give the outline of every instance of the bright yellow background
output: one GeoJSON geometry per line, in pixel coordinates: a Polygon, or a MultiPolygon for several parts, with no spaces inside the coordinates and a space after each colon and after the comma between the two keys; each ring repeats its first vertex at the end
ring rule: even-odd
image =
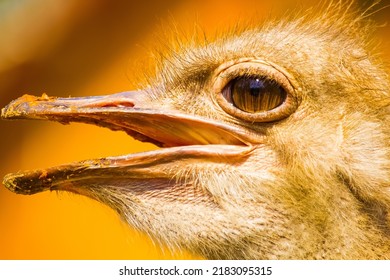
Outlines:
{"type": "MultiPolygon", "coordinates": [[[[188,30],[196,20],[208,33],[250,18],[261,19],[270,15],[279,15],[297,6],[305,7],[318,1],[272,1],[245,0],[235,1],[228,0],[212,1],[164,1],[54,0],[50,1],[36,0],[15,1],[5,0],[0,3],[0,84],[0,107],[4,107],[10,101],[25,93],[40,95],[45,91],[48,95],[61,96],[101,95],[132,89],[131,82],[140,73],[139,66],[153,69],[153,61],[150,56],[150,50],[156,47],[155,32],[163,32],[167,22],[176,21],[179,27],[188,30]]],[[[159,249],[146,237],[122,224],[114,212],[101,204],[84,197],[63,193],[48,192],[31,196],[15,195],[0,185],[0,259],[175,259],[198,258],[185,252],[177,252],[173,254],[166,249],[159,249]]],[[[65,126],[56,123],[34,122],[1,122],[0,176],[19,170],[42,168],[74,161],[154,149],[153,145],[136,142],[123,133],[81,124],[65,126]]],[[[374,15],[381,24],[389,19],[389,8],[374,15]]],[[[390,30],[387,26],[376,32],[385,39],[390,30]]],[[[388,43],[382,49],[389,49],[388,43]]]]}

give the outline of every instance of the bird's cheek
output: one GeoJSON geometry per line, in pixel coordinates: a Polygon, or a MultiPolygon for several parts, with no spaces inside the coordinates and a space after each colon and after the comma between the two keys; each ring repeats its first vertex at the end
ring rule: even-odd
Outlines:
{"type": "Polygon", "coordinates": [[[77,183],[67,182],[61,185],[59,189],[83,195],[101,202],[116,210],[121,214],[129,211],[129,207],[139,208],[149,204],[154,205],[160,204],[164,207],[170,204],[180,204],[189,206],[199,204],[206,206],[212,206],[213,201],[210,195],[200,188],[196,188],[189,182],[185,183],[181,183],[165,178],[135,179],[121,178],[96,180],[92,179],[87,179],[77,183]]]}

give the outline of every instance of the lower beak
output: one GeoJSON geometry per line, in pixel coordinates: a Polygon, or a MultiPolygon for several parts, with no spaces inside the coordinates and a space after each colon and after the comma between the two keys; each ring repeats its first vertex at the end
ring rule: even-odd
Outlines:
{"type": "Polygon", "coordinates": [[[217,161],[236,160],[244,158],[251,150],[249,143],[255,142],[251,135],[240,127],[173,110],[159,109],[166,107],[149,97],[146,91],[133,91],[104,96],[73,98],[57,98],[45,96],[37,97],[26,95],[12,102],[1,111],[1,118],[6,119],[33,119],[57,121],[66,124],[70,122],[80,122],[98,125],[114,130],[122,130],[138,140],[150,142],[165,148],[160,150],[118,157],[114,157],[91,160],[45,169],[8,174],[4,179],[5,186],[16,193],[31,194],[50,189],[74,189],[95,179],[109,180],[109,178],[132,180],[142,180],[146,178],[165,178],[170,181],[172,175],[166,170],[178,169],[181,164],[189,164],[195,160],[210,161],[217,161]]]}

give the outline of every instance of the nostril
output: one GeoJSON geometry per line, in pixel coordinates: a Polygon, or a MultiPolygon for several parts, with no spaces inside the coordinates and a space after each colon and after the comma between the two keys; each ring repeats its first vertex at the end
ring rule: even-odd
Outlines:
{"type": "Polygon", "coordinates": [[[134,102],[127,100],[103,100],[101,101],[92,103],[84,105],[83,107],[92,107],[97,108],[95,107],[106,108],[131,108],[135,107],[135,106],[134,102]]]}
{"type": "Polygon", "coordinates": [[[135,104],[133,102],[129,101],[117,101],[115,102],[110,102],[106,104],[103,104],[99,107],[119,107],[117,108],[131,107],[131,108],[135,106],[135,104]]]}

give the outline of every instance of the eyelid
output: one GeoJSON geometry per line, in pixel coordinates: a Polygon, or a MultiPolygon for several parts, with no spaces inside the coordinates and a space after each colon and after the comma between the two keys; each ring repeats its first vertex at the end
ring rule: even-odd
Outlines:
{"type": "Polygon", "coordinates": [[[282,68],[274,64],[255,58],[244,58],[238,60],[227,62],[218,67],[214,73],[212,80],[212,89],[215,94],[216,101],[226,113],[249,122],[270,122],[280,120],[285,118],[292,114],[297,109],[300,100],[297,95],[298,86],[293,77],[286,71],[282,68]],[[287,97],[281,105],[273,109],[264,112],[250,113],[246,112],[234,107],[232,103],[225,99],[223,92],[226,86],[234,79],[243,76],[261,76],[274,81],[280,85],[287,92],[287,97]]]}

